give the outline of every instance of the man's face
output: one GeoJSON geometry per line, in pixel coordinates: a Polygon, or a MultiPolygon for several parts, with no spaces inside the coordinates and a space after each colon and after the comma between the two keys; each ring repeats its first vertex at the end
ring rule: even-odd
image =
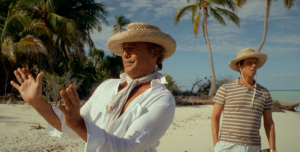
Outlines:
{"type": "Polygon", "coordinates": [[[257,69],[257,67],[258,59],[256,58],[247,58],[249,59],[245,59],[243,64],[242,66],[238,65],[238,68],[241,68],[242,72],[245,77],[254,77],[256,73],[257,69]]]}
{"type": "Polygon", "coordinates": [[[133,79],[142,77],[153,72],[154,72],[156,63],[157,55],[153,51],[149,52],[148,47],[146,42],[129,42],[122,44],[124,53],[123,51],[122,59],[124,67],[125,72],[133,79]]]}

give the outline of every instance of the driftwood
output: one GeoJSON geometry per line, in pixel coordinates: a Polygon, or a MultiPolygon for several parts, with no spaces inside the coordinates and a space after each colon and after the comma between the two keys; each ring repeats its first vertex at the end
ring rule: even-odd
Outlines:
{"type": "Polygon", "coordinates": [[[279,110],[280,108],[282,112],[284,110],[295,111],[295,107],[296,108],[298,107],[300,103],[300,98],[298,102],[292,103],[288,103],[279,101],[275,99],[273,100],[274,106],[272,110],[275,111],[279,111],[277,110],[281,111],[279,110]]]}
{"type": "Polygon", "coordinates": [[[212,99],[214,99],[210,96],[206,95],[202,95],[200,96],[175,96],[176,106],[180,106],[195,105],[211,105],[213,104],[212,99]]]}
{"type": "MultiPolygon", "coordinates": [[[[175,96],[176,106],[180,106],[197,105],[206,105],[210,104],[213,105],[213,97],[209,96],[202,95],[200,96],[175,96]]],[[[295,111],[295,107],[296,109],[300,104],[300,98],[298,102],[292,103],[288,103],[279,101],[275,99],[273,101],[274,105],[272,109],[273,112],[284,112],[284,110],[295,111]]]]}
{"type": "Polygon", "coordinates": [[[42,129],[46,129],[46,128],[42,126],[38,123],[38,125],[36,126],[29,126],[33,128],[30,130],[37,129],[35,130],[42,129]]]}

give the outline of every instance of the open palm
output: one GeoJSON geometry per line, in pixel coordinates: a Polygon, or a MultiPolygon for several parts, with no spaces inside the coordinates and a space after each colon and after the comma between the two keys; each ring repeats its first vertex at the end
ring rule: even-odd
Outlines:
{"type": "Polygon", "coordinates": [[[37,76],[36,81],[30,73],[31,72],[27,71],[24,67],[23,69],[18,68],[18,69],[14,71],[14,73],[18,81],[21,85],[19,85],[13,81],[11,81],[11,83],[20,93],[22,97],[27,103],[32,104],[35,102],[40,101],[38,100],[42,99],[42,82],[43,72],[39,73],[37,76]]]}

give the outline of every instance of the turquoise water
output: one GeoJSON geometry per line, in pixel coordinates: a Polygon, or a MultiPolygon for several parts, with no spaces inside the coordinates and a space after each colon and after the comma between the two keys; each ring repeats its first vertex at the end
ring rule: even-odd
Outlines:
{"type": "MultiPolygon", "coordinates": [[[[270,92],[272,99],[274,99],[284,102],[290,103],[297,102],[299,100],[300,96],[300,90],[272,90],[268,91],[270,92]]],[[[296,110],[299,111],[300,111],[300,106],[298,106],[296,110]]]]}

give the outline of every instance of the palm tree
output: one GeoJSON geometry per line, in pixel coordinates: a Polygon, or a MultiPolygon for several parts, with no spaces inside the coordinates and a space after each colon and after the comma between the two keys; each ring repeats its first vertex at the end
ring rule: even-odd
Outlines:
{"type": "MultiPolygon", "coordinates": [[[[263,46],[265,41],[268,28],[268,19],[271,5],[271,1],[273,0],[265,0],[265,12],[264,25],[264,29],[263,38],[257,50],[257,52],[260,52],[262,47],[263,46]]],[[[287,9],[290,10],[294,3],[294,0],[284,0],[284,4],[287,9]]]]}
{"type": "MultiPolygon", "coordinates": [[[[42,41],[46,42],[47,49],[51,49],[52,33],[44,25],[39,22],[34,22],[19,8],[22,4],[23,1],[7,0],[1,2],[1,7],[3,7],[0,12],[1,16],[0,18],[3,18],[4,22],[0,22],[1,36],[1,42],[2,46],[6,46],[8,43],[13,44],[9,46],[14,46],[16,41],[16,47],[7,48],[2,48],[2,54],[6,54],[6,55],[17,67],[20,60],[15,60],[22,55],[15,56],[16,53],[20,54],[16,48],[22,44],[22,48],[26,47],[27,48],[32,48],[31,44],[32,45],[41,44],[41,42],[44,47],[44,43],[42,41]]],[[[30,70],[32,66],[32,60],[37,58],[31,55],[39,55],[39,59],[40,61],[38,70],[41,71],[42,53],[31,53],[38,50],[33,50],[27,49],[27,53],[22,53],[28,58],[26,62],[30,70]]],[[[48,56],[48,51],[43,47],[42,51],[48,56]]]]}
{"type": "Polygon", "coordinates": [[[84,58],[84,45],[87,44],[91,50],[95,47],[90,35],[96,29],[99,33],[102,29],[102,24],[109,25],[105,17],[108,14],[106,6],[101,3],[95,3],[94,0],[64,0],[66,1],[58,0],[46,0],[25,1],[18,5],[18,10],[19,9],[27,13],[27,16],[30,16],[32,20],[36,22],[40,22],[52,32],[53,34],[52,38],[55,39],[55,48],[53,51],[53,66],[56,62],[56,57],[59,50],[62,55],[66,71],[68,66],[66,60],[72,60],[71,51],[75,52],[74,54],[82,59],[84,58]]]}
{"type": "Polygon", "coordinates": [[[104,55],[104,50],[100,49],[95,49],[97,48],[93,49],[93,50],[89,52],[88,56],[93,58],[92,63],[93,61],[93,66],[96,67],[99,60],[99,59],[103,59],[105,54],[104,55]]]}
{"type": "MultiPolygon", "coordinates": [[[[271,4],[272,0],[265,0],[265,10],[264,27],[264,31],[262,40],[257,50],[257,52],[260,52],[265,42],[266,37],[268,29],[268,19],[270,11],[271,4]]],[[[290,10],[291,8],[294,4],[294,0],[284,0],[284,4],[287,9],[290,10]]],[[[235,2],[236,6],[241,7],[245,4],[247,0],[235,0],[235,2]]]]}
{"type": "Polygon", "coordinates": [[[116,22],[113,26],[113,31],[115,34],[126,30],[126,29],[122,28],[131,22],[130,19],[126,19],[124,15],[117,16],[116,14],[115,18],[116,22]]]}
{"type": "MultiPolygon", "coordinates": [[[[217,20],[221,25],[226,25],[226,24],[223,17],[225,17],[234,23],[238,26],[239,26],[239,20],[238,16],[234,13],[235,9],[234,2],[231,0],[196,0],[196,3],[185,6],[177,10],[174,19],[175,24],[179,24],[178,23],[180,19],[185,13],[190,12],[191,12],[192,16],[192,22],[194,25],[194,35],[197,36],[199,28],[200,20],[200,18],[201,14],[203,19],[202,26],[202,30],[205,41],[208,47],[210,60],[211,76],[211,85],[209,95],[215,95],[217,89],[216,86],[216,81],[213,63],[213,60],[212,53],[208,36],[207,29],[208,25],[207,18],[211,16],[217,20]],[[215,6],[217,5],[221,5],[221,6],[229,8],[231,11],[215,6]]],[[[191,1],[187,0],[188,4],[191,1]]]]}

